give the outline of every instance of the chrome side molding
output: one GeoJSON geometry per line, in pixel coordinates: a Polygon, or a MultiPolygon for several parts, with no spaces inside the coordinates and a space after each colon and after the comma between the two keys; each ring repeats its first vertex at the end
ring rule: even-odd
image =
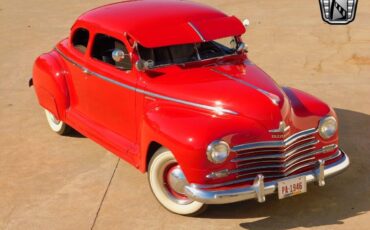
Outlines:
{"type": "Polygon", "coordinates": [[[53,49],[60,54],[64,59],[83,71],[84,73],[101,79],[129,90],[135,91],[135,92],[152,97],[177,103],[210,111],[214,112],[218,114],[228,114],[237,115],[238,113],[234,111],[218,106],[213,106],[201,104],[172,97],[163,95],[149,91],[145,90],[132,86],[119,82],[107,77],[95,72],[91,71],[68,57],[56,47],[53,49]]]}

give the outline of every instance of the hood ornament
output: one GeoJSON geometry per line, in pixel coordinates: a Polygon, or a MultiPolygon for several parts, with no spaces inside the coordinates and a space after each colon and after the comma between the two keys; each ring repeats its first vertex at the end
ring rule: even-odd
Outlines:
{"type": "Polygon", "coordinates": [[[290,126],[288,125],[283,121],[282,120],[279,124],[279,128],[277,129],[273,129],[268,131],[271,133],[273,133],[272,137],[275,138],[284,138],[286,131],[287,133],[290,129],[290,126]],[[278,133],[277,135],[274,133],[278,133]]]}

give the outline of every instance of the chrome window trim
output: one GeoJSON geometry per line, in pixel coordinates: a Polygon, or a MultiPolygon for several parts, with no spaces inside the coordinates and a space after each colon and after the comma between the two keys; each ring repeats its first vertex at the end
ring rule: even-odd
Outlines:
{"type": "Polygon", "coordinates": [[[145,90],[125,84],[111,79],[98,73],[89,70],[85,67],[72,60],[72,59],[68,57],[63,53],[56,47],[55,48],[55,49],[64,59],[68,61],[72,64],[79,68],[85,73],[94,76],[111,83],[119,86],[148,96],[165,100],[177,103],[186,105],[211,111],[218,113],[225,113],[235,115],[239,114],[238,113],[234,111],[218,107],[209,106],[209,105],[200,104],[193,102],[175,98],[159,94],[145,90]]]}

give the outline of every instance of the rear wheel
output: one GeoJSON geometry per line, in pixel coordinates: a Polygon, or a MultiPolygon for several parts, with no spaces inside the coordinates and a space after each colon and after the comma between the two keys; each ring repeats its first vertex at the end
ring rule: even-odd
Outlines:
{"type": "Polygon", "coordinates": [[[46,118],[51,129],[55,132],[61,135],[65,135],[69,133],[70,133],[71,129],[72,130],[70,126],[69,126],[65,123],[57,119],[52,113],[47,110],[45,110],[46,118]]]}
{"type": "Polygon", "coordinates": [[[180,166],[171,152],[167,149],[162,147],[155,153],[150,162],[148,172],[148,176],[151,189],[157,199],[165,208],[174,213],[182,215],[193,216],[198,215],[206,210],[207,205],[190,199],[184,194],[184,186],[188,184],[186,179],[180,166]]]}

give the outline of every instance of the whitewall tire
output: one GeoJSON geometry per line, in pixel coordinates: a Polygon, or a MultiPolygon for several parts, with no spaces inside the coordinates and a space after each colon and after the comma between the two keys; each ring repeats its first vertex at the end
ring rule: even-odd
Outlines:
{"type": "Polygon", "coordinates": [[[172,153],[166,148],[163,147],[158,150],[151,159],[148,170],[148,177],[150,186],[153,193],[157,199],[165,208],[174,213],[182,215],[190,216],[194,216],[204,212],[208,205],[189,199],[183,192],[184,185],[186,185],[187,181],[181,169],[172,153]]]}
{"type": "Polygon", "coordinates": [[[47,110],[45,110],[46,118],[51,129],[55,132],[61,135],[63,135],[68,134],[71,130],[71,128],[65,123],[57,119],[52,113],[47,110]]]}

